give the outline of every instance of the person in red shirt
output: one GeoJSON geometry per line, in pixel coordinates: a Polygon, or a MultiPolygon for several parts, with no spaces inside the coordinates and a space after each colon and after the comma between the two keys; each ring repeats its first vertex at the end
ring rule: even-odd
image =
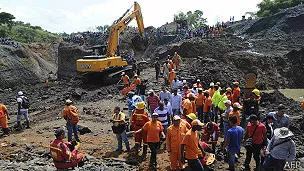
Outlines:
{"type": "Polygon", "coordinates": [[[56,139],[51,142],[50,145],[50,156],[52,157],[54,164],[57,169],[66,169],[77,166],[80,167],[84,165],[84,156],[82,153],[78,153],[78,149],[80,145],[80,143],[74,146],[71,143],[62,141],[65,137],[65,132],[62,128],[58,128],[55,132],[56,139]],[[73,148],[72,152],[69,148],[73,148]]]}
{"type": "Polygon", "coordinates": [[[147,97],[147,101],[148,109],[151,116],[154,111],[158,106],[159,101],[160,101],[158,96],[155,94],[153,90],[149,90],[149,96],[147,97]]]}
{"type": "Polygon", "coordinates": [[[262,123],[258,121],[258,117],[255,115],[253,114],[249,116],[248,121],[249,121],[247,127],[246,131],[245,132],[244,141],[245,143],[248,138],[252,138],[252,145],[249,145],[245,146],[246,150],[246,157],[244,167],[245,165],[245,169],[250,169],[249,165],[253,154],[254,159],[256,163],[256,169],[254,170],[260,170],[260,159],[261,161],[260,155],[260,151],[262,147],[262,144],[263,140],[267,141],[266,126],[262,123]]]}
{"type": "Polygon", "coordinates": [[[204,127],[204,133],[203,140],[209,144],[212,144],[212,151],[215,155],[215,150],[218,139],[220,135],[220,130],[218,124],[217,124],[213,122],[208,122],[204,127]]]}
{"type": "Polygon", "coordinates": [[[233,82],[234,86],[234,88],[232,94],[232,104],[234,104],[236,102],[240,103],[240,93],[239,82],[233,82]]]}
{"type": "MultiPolygon", "coordinates": [[[[146,123],[150,120],[148,114],[144,111],[145,107],[145,102],[138,102],[138,103],[135,110],[134,110],[130,119],[131,126],[134,131],[140,130],[145,124],[146,123]]],[[[143,154],[145,155],[147,152],[148,143],[147,142],[147,132],[145,131],[140,132],[142,133],[135,134],[134,139],[135,137],[135,144],[134,149],[138,152],[141,147],[141,143],[143,142],[143,154]]]]}

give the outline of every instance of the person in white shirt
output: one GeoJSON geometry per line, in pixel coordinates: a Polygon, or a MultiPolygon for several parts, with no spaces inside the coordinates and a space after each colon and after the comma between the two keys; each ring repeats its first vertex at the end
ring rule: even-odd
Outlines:
{"type": "Polygon", "coordinates": [[[190,92],[194,94],[194,95],[198,94],[197,85],[198,84],[193,84],[193,88],[189,90],[192,91],[190,92]]]}
{"type": "Polygon", "coordinates": [[[177,89],[174,89],[172,94],[171,97],[171,101],[172,111],[173,115],[178,115],[180,116],[182,112],[181,106],[182,102],[182,97],[181,95],[177,93],[177,89]]]}
{"type": "Polygon", "coordinates": [[[168,110],[168,114],[170,115],[170,119],[172,120],[173,116],[171,102],[170,104],[169,99],[165,98],[164,101],[164,108],[165,106],[168,110]]]}
{"type": "Polygon", "coordinates": [[[182,82],[175,77],[172,83],[172,87],[173,91],[174,89],[178,89],[182,84],[182,82]]]}
{"type": "Polygon", "coordinates": [[[164,99],[167,98],[170,100],[171,98],[171,93],[165,89],[167,88],[166,87],[162,87],[162,91],[160,92],[159,97],[161,102],[164,102],[164,99]]]}
{"type": "Polygon", "coordinates": [[[17,124],[17,130],[20,131],[21,129],[21,116],[24,115],[26,122],[26,126],[27,130],[29,127],[30,129],[29,122],[28,107],[26,107],[25,103],[28,103],[28,99],[23,94],[23,92],[19,91],[18,94],[17,102],[18,104],[17,124]]]}

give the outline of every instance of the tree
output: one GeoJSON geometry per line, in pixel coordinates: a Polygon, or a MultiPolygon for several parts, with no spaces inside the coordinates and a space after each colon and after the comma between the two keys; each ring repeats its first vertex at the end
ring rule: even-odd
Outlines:
{"type": "Polygon", "coordinates": [[[207,19],[205,18],[203,18],[203,11],[199,10],[195,10],[194,12],[190,11],[188,11],[185,15],[183,12],[179,12],[176,14],[174,14],[174,21],[181,21],[186,20],[188,24],[188,27],[194,28],[198,28],[204,25],[207,21],[207,19]]]}
{"type": "Polygon", "coordinates": [[[259,17],[266,17],[274,14],[281,11],[282,10],[287,8],[296,6],[302,3],[304,3],[304,0],[263,0],[261,3],[257,4],[257,6],[259,9],[256,14],[259,17]]]}
{"type": "Polygon", "coordinates": [[[103,32],[103,26],[97,26],[96,28],[99,32],[103,32]]]}
{"type": "Polygon", "coordinates": [[[11,28],[13,24],[13,21],[15,18],[12,14],[4,12],[1,12],[0,15],[0,25],[5,24],[7,24],[9,28],[11,28]]]}

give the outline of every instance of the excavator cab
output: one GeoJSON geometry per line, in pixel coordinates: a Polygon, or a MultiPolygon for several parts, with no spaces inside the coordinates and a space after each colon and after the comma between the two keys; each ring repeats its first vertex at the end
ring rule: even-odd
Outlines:
{"type": "Polygon", "coordinates": [[[111,27],[107,46],[101,45],[96,46],[92,47],[94,55],[90,56],[85,56],[77,60],[77,71],[85,73],[85,75],[90,74],[95,75],[98,73],[102,73],[103,77],[102,79],[104,83],[108,84],[112,84],[120,79],[120,75],[122,71],[127,73],[131,70],[131,66],[128,66],[128,62],[124,59],[117,53],[118,47],[117,47],[119,39],[119,35],[129,24],[132,20],[136,18],[137,24],[140,32],[143,37],[145,36],[144,32],[144,28],[143,19],[140,6],[137,2],[134,2],[134,5],[123,14],[118,20],[115,20],[111,27]],[[134,10],[130,12],[130,9],[134,6],[134,10]]]}

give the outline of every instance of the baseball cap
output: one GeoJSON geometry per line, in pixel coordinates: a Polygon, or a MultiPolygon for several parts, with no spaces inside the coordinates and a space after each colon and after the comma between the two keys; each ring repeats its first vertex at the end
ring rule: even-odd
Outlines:
{"type": "Polygon", "coordinates": [[[224,102],[224,104],[228,104],[231,105],[231,101],[230,100],[226,100],[222,102],[224,102]]]}
{"type": "Polygon", "coordinates": [[[153,113],[152,116],[159,116],[159,114],[157,113],[153,113]]]}
{"type": "Polygon", "coordinates": [[[196,119],[192,121],[191,124],[193,126],[197,126],[195,125],[200,126],[204,126],[204,124],[199,121],[201,120],[196,119]]]}
{"type": "Polygon", "coordinates": [[[176,115],[173,117],[173,120],[180,120],[181,119],[180,116],[176,115]]]}
{"type": "Polygon", "coordinates": [[[23,94],[22,90],[21,92],[20,90],[18,93],[19,96],[22,96],[23,94]]]}
{"type": "Polygon", "coordinates": [[[65,134],[65,130],[64,132],[63,128],[58,128],[57,130],[56,128],[54,135],[57,137],[65,134]]]}

